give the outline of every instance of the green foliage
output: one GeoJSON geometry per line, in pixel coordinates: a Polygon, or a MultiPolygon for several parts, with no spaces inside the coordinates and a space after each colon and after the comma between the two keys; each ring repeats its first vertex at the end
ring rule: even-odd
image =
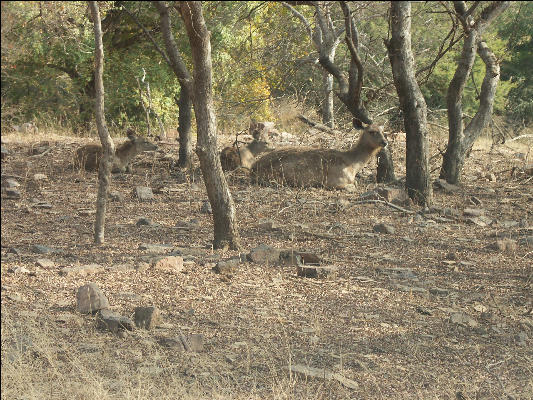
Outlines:
{"type": "MultiPolygon", "coordinates": [[[[310,111],[319,109],[323,101],[323,69],[313,61],[319,56],[302,23],[277,2],[235,2],[203,2],[204,14],[211,36],[215,104],[220,130],[233,133],[246,127],[250,118],[273,119],[274,102],[281,104],[287,99],[296,99],[297,106],[310,111]]],[[[94,39],[86,2],[16,2],[2,2],[2,62],[1,66],[2,122],[21,123],[31,120],[69,127],[86,133],[93,120],[93,73],[94,39]]],[[[151,2],[99,2],[102,14],[105,62],[104,75],[106,116],[110,127],[120,131],[130,124],[142,132],[146,129],[146,119],[141,105],[137,80],[144,75],[151,88],[152,108],[158,113],[167,127],[176,126],[178,110],[175,100],[181,89],[173,73],[136,23],[124,10],[129,10],[152,34],[160,47],[164,48],[159,28],[159,16],[151,2]]],[[[526,122],[531,122],[533,97],[529,69],[533,62],[532,25],[533,3],[514,2],[484,38],[502,63],[502,77],[495,100],[495,112],[526,122]]],[[[363,99],[372,114],[397,105],[397,96],[393,86],[389,60],[382,39],[388,35],[388,3],[350,2],[356,19],[361,47],[360,54],[365,70],[363,99]]],[[[430,65],[450,28],[450,19],[439,2],[413,2],[412,43],[417,69],[430,65]]],[[[459,42],[436,66],[426,82],[421,74],[423,92],[430,108],[444,108],[447,89],[454,72],[461,49],[459,42]]],[[[463,104],[466,114],[474,114],[478,106],[477,94],[485,73],[484,65],[478,57],[464,92],[463,104]]],[[[178,12],[170,8],[174,35],[183,58],[192,72],[188,39],[178,12]]],[[[347,71],[350,57],[342,37],[334,60],[341,70],[347,71]]],[[[336,2],[325,3],[337,30],[344,26],[341,9],[336,2]]],[[[295,6],[314,27],[314,7],[295,6]]],[[[337,121],[350,113],[335,99],[337,121]]]]}
{"type": "Polygon", "coordinates": [[[525,125],[533,123],[533,75],[530,70],[533,63],[533,25],[531,22],[533,19],[533,3],[524,1],[522,2],[512,2],[509,12],[505,14],[498,25],[498,33],[507,42],[505,50],[509,56],[502,62],[502,81],[510,86],[506,108],[507,115],[513,120],[525,125]]]}

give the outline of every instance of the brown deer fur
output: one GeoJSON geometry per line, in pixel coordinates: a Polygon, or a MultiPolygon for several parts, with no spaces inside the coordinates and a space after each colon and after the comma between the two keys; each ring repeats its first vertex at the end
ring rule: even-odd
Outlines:
{"type": "MultiPolygon", "coordinates": [[[[128,140],[117,147],[115,151],[115,155],[113,159],[113,163],[112,172],[131,172],[130,163],[136,155],[144,151],[150,151],[155,150],[159,147],[144,137],[135,135],[132,131],[128,131],[128,140]]],[[[76,152],[76,162],[78,167],[83,167],[85,170],[90,171],[98,170],[99,163],[102,155],[102,149],[101,145],[95,144],[89,144],[79,148],[76,152]]]]}
{"type": "Polygon", "coordinates": [[[225,147],[221,152],[220,157],[223,171],[231,171],[240,167],[244,167],[250,169],[255,160],[257,155],[270,150],[268,138],[265,130],[264,123],[257,123],[252,120],[249,130],[255,140],[245,146],[238,147],[234,146],[225,147]]]}
{"type": "Polygon", "coordinates": [[[323,187],[331,189],[342,189],[354,184],[356,174],[388,143],[383,134],[383,126],[371,125],[366,127],[361,137],[353,148],[347,151],[343,151],[331,149],[308,149],[290,148],[277,150],[263,156],[254,163],[251,170],[252,181],[262,184],[267,184],[272,181],[290,186],[303,187],[323,187]]]}

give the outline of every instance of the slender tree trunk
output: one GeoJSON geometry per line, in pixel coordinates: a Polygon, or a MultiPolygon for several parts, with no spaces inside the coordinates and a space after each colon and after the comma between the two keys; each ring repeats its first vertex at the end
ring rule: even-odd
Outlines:
{"type": "Polygon", "coordinates": [[[406,131],[406,187],[409,197],[419,204],[429,206],[432,202],[432,189],[428,164],[428,150],[427,109],[426,104],[415,77],[415,70],[414,59],[411,48],[411,6],[409,1],[393,1],[391,5],[391,38],[387,45],[390,60],[392,68],[394,83],[396,87],[404,117],[404,123],[406,131]]]}
{"type": "Polygon", "coordinates": [[[192,147],[191,134],[192,112],[192,101],[191,96],[187,87],[183,86],[182,85],[179,97],[177,100],[177,104],[179,109],[178,122],[179,146],[179,153],[178,166],[182,168],[190,166],[192,162],[192,147]]]}
{"type": "Polygon", "coordinates": [[[509,6],[509,2],[493,2],[483,10],[478,21],[474,23],[471,16],[466,16],[466,7],[463,1],[455,1],[454,5],[455,9],[462,21],[467,34],[464,39],[462,50],[455,73],[448,87],[447,100],[449,132],[449,137],[447,149],[444,155],[440,173],[440,177],[450,183],[455,184],[459,183],[464,163],[473,143],[490,121],[496,87],[499,80],[499,66],[496,59],[485,43],[481,42],[482,33],[490,23],[494,19],[509,6]],[[472,70],[476,54],[476,49],[480,50],[480,55],[486,66],[486,72],[480,95],[480,107],[473,120],[469,124],[464,130],[462,118],[462,95],[468,78],[472,70]]]}
{"type": "Polygon", "coordinates": [[[238,232],[234,205],[220,162],[217,150],[217,131],[212,92],[212,73],[210,33],[207,29],[203,16],[201,2],[197,1],[179,2],[179,7],[189,38],[194,67],[193,101],[197,126],[198,137],[196,151],[198,155],[210,203],[213,211],[214,227],[214,248],[223,248],[229,246],[236,249],[240,248],[240,238],[238,232]]]}
{"type": "Polygon", "coordinates": [[[328,73],[324,69],[323,74],[324,101],[322,109],[322,122],[330,128],[334,129],[335,127],[334,115],[333,90],[333,77],[328,73]]]}
{"type": "Polygon", "coordinates": [[[104,241],[105,221],[107,195],[110,183],[112,160],[115,150],[114,144],[106,125],[104,110],[104,93],[103,78],[104,58],[100,15],[97,1],[90,1],[89,5],[92,15],[94,23],[95,47],[95,87],[96,91],[95,112],[97,126],[103,153],[100,163],[98,172],[99,182],[96,209],[96,218],[94,228],[94,242],[101,245],[104,241]]]}
{"type": "Polygon", "coordinates": [[[173,70],[180,84],[181,91],[177,104],[179,108],[178,123],[179,142],[180,144],[178,165],[181,167],[189,166],[191,162],[192,152],[191,136],[192,106],[192,78],[181,56],[172,33],[171,26],[170,17],[166,3],[163,1],[154,1],[153,3],[160,15],[160,24],[166,49],[167,61],[173,70]]]}

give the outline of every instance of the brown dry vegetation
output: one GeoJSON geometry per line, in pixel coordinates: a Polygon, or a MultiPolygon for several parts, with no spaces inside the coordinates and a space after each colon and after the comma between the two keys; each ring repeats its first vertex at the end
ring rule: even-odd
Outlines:
{"type": "MultiPolygon", "coordinates": [[[[295,268],[244,263],[230,277],[213,273],[213,263],[238,253],[209,250],[212,233],[212,217],[199,211],[207,196],[200,178],[172,171],[162,153],[137,157],[133,174],[113,175],[112,188],[124,194],[125,200],[108,204],[105,246],[92,246],[93,214],[83,212],[95,208],[97,175],[72,169],[74,149],[86,140],[49,135],[23,137],[19,134],[2,136],[12,154],[2,162],[2,178],[12,175],[21,183],[19,200],[2,198],[2,291],[2,399],[391,399],[488,399],[497,398],[528,399],[533,397],[532,249],[531,239],[533,180],[525,174],[510,175],[512,166],[523,167],[527,161],[517,157],[521,152],[531,159],[527,143],[498,146],[491,152],[485,142],[479,141],[466,164],[464,187],[453,195],[435,190],[435,207],[457,209],[461,216],[444,219],[437,212],[418,219],[380,204],[353,204],[362,193],[374,187],[375,160],[363,170],[356,193],[310,189],[249,187],[244,176],[228,175],[237,210],[244,252],[264,242],[278,248],[293,248],[317,253],[327,264],[339,267],[337,276],[326,279],[298,278],[295,268]],[[152,331],[138,329],[123,338],[97,328],[93,317],[76,313],[75,289],[89,281],[98,284],[109,299],[113,310],[129,316],[137,305],[160,307],[165,324],[152,331]],[[137,249],[141,243],[171,244],[189,253],[184,271],[175,274],[151,268],[141,273],[131,268],[147,253],[137,249]],[[349,389],[336,382],[287,374],[284,366],[300,363],[337,372],[359,384],[358,389],[349,389]],[[183,352],[161,345],[161,339],[174,337],[181,332],[204,334],[205,350],[199,353],[183,352]],[[467,223],[461,212],[471,205],[470,196],[476,196],[494,223],[486,228],[467,223]],[[61,267],[93,263],[106,267],[105,271],[85,276],[60,276],[61,267]],[[160,188],[153,203],[139,203],[131,194],[137,184],[160,188]],[[502,237],[518,241],[517,249],[503,252],[486,247],[502,237]],[[417,278],[395,280],[383,270],[409,267],[417,278]],[[28,156],[28,151],[46,139],[52,148],[45,156],[28,156]],[[62,252],[43,256],[31,252],[33,244],[48,245],[62,252]],[[377,222],[386,222],[397,230],[392,236],[372,232],[377,222]],[[265,217],[280,222],[281,230],[259,229],[258,222],[265,217]],[[136,227],[139,217],[151,218],[159,227],[136,227]],[[43,269],[35,265],[36,258],[49,258],[56,266],[43,269]],[[462,325],[453,320],[458,312],[472,318],[462,325]],[[47,174],[48,180],[34,182],[35,173],[47,174]],[[52,209],[39,209],[37,200],[52,204],[52,209]],[[496,182],[485,180],[485,173],[495,173],[496,182]],[[17,267],[25,267],[30,273],[14,273],[17,267]],[[506,227],[509,221],[518,221],[521,225],[506,227]],[[21,254],[8,253],[15,246],[21,254]]],[[[329,145],[349,147],[356,137],[337,138],[320,134],[329,145]]],[[[398,177],[403,173],[402,142],[393,145],[398,177]]],[[[446,144],[444,139],[434,136],[431,155],[446,144]]],[[[175,145],[160,145],[166,153],[178,153],[175,145]]],[[[317,138],[309,135],[304,144],[317,143],[317,138]]],[[[436,156],[431,167],[439,167],[441,158],[436,156]]]]}

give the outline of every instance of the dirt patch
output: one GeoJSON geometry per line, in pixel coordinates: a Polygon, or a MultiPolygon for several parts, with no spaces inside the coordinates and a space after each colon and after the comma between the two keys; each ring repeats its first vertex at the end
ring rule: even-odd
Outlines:
{"type": "MultiPolygon", "coordinates": [[[[92,243],[97,174],[73,169],[72,157],[78,145],[89,141],[62,137],[51,140],[6,140],[10,155],[2,161],[2,181],[14,179],[20,196],[11,198],[2,189],[2,398],[66,398],[243,399],[452,398],[531,398],[533,394],[533,318],[532,314],[533,186],[531,176],[519,172],[525,165],[528,150],[503,146],[490,150],[478,145],[466,163],[463,185],[455,192],[435,189],[434,209],[424,210],[410,206],[411,215],[379,203],[355,204],[362,194],[374,188],[375,161],[363,170],[355,193],[249,186],[246,175],[227,174],[236,205],[244,253],[264,243],[277,249],[293,249],[315,255],[336,273],[325,278],[298,277],[298,266],[252,263],[236,251],[211,251],[212,216],[201,209],[207,197],[200,175],[172,168],[177,145],[162,144],[158,153],[140,155],[134,162],[134,174],[113,175],[112,190],[122,195],[108,203],[105,246],[95,247],[92,243]],[[136,307],[158,307],[163,323],[149,331],[138,328],[122,337],[97,327],[96,318],[76,312],[76,288],[88,282],[96,283],[108,297],[112,310],[131,318],[136,307]],[[175,337],[202,334],[203,351],[189,353],[168,345],[175,337]],[[181,268],[153,268],[151,256],[182,256],[181,268]],[[293,364],[303,371],[321,369],[340,379],[327,379],[288,372],[293,364]],[[242,261],[225,274],[212,270],[219,261],[236,257],[242,261]],[[151,202],[140,202],[133,194],[137,186],[151,187],[155,196],[151,202]],[[65,267],[99,265],[87,274],[59,274],[65,267]],[[393,234],[378,233],[372,227],[382,223],[393,228],[393,234]],[[479,216],[464,215],[464,208],[483,209],[479,216]],[[493,243],[508,239],[516,244],[502,249],[493,243]],[[46,255],[35,252],[35,245],[46,246],[46,255]],[[273,220],[271,229],[260,220],[273,220]]],[[[398,177],[405,173],[401,142],[393,142],[398,177]]],[[[333,147],[346,147],[356,141],[322,135],[322,141],[333,147]]],[[[431,142],[432,154],[444,146],[444,139],[431,142]]],[[[432,169],[439,167],[440,157],[433,158],[432,169]]],[[[310,136],[303,143],[310,144],[317,139],[310,136]]]]}

